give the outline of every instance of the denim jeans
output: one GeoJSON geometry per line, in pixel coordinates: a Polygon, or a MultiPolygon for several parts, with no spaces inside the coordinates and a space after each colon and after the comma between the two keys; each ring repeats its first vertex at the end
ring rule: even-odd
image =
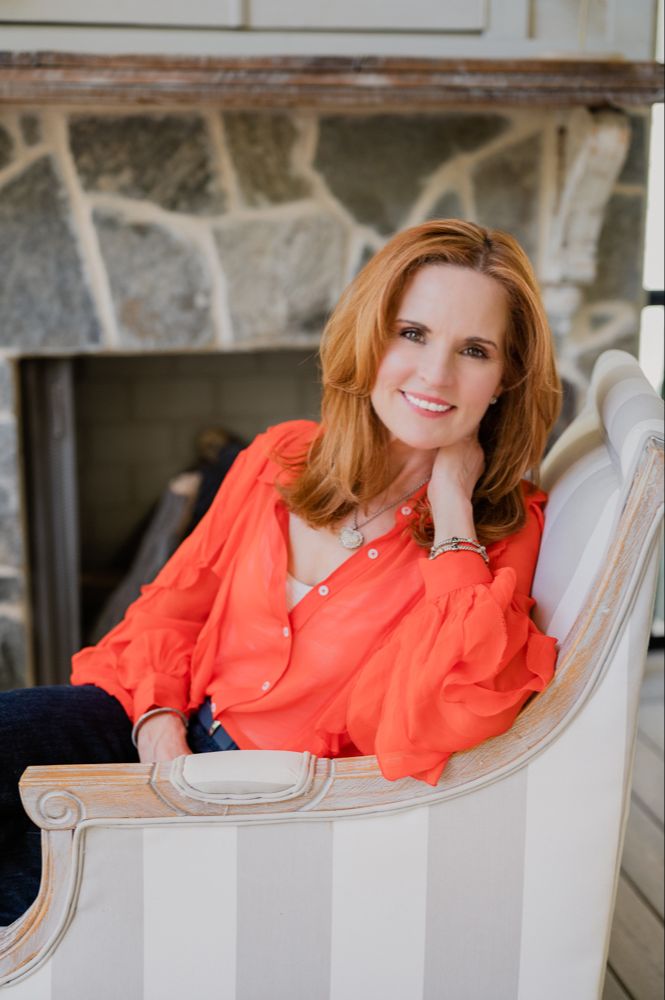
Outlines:
{"type": "MultiPolygon", "coordinates": [[[[69,764],[94,764],[138,762],[137,752],[131,741],[131,722],[118,700],[93,685],[75,686],[59,685],[0,692],[0,926],[10,923],[25,911],[37,895],[41,874],[41,833],[24,812],[18,790],[18,781],[25,768],[32,765],[69,764]]],[[[196,715],[189,724],[188,739],[190,749],[196,753],[237,748],[223,730],[218,730],[213,739],[196,715]]]]}

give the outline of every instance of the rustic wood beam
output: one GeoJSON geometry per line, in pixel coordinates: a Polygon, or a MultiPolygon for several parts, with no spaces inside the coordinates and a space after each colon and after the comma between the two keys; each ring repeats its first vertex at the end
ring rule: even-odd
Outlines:
{"type": "Polygon", "coordinates": [[[0,52],[0,103],[24,104],[131,105],[212,105],[224,108],[302,108],[359,111],[393,110],[430,111],[458,105],[563,107],[580,106],[595,108],[646,106],[664,99],[663,68],[659,63],[606,60],[431,59],[383,57],[278,57],[226,58],[126,55],[118,56],[30,52],[0,52]]]}

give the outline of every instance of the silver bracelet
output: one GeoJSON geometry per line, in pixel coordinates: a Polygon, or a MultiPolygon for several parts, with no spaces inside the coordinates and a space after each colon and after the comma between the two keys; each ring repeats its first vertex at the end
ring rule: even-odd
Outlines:
{"type": "Polygon", "coordinates": [[[486,564],[489,564],[489,558],[486,548],[479,543],[476,539],[453,536],[430,548],[429,558],[434,559],[445,552],[454,551],[468,551],[480,555],[486,564]]]}
{"type": "Polygon", "coordinates": [[[163,714],[167,713],[174,714],[180,717],[187,730],[189,719],[182,711],[169,707],[157,707],[142,714],[135,723],[132,729],[131,740],[134,746],[138,749],[138,745],[137,740],[139,731],[142,726],[149,718],[159,714],[163,714]]]}

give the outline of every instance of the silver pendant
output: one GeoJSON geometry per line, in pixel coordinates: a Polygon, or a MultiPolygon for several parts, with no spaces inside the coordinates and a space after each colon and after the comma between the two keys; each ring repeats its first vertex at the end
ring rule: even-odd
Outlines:
{"type": "Polygon", "coordinates": [[[351,550],[359,548],[364,542],[364,536],[359,530],[349,526],[342,528],[342,529],[339,535],[340,543],[346,548],[351,550]]]}

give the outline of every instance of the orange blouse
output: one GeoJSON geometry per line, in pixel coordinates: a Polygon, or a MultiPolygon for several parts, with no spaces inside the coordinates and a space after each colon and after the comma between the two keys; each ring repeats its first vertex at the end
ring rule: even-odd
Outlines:
{"type": "Polygon", "coordinates": [[[450,755],[509,729],[527,698],[547,685],[555,669],[555,640],[540,633],[528,615],[534,603],[529,594],[542,532],[545,495],[524,483],[528,521],[518,533],[488,547],[490,567],[474,553],[452,552],[430,561],[405,530],[424,486],[398,508],[392,530],[356,551],[287,613],[288,511],[274,484],[282,469],[270,455],[300,452],[319,430],[311,421],[293,421],[269,429],[238,456],[205,517],[126,613],[125,618],[95,646],[84,648],[73,657],[73,684],[93,683],[116,697],[133,720],[153,706],[170,706],[190,713],[209,695],[215,715],[240,748],[306,750],[323,757],[375,754],[386,779],[414,776],[435,785],[450,755]]]}

